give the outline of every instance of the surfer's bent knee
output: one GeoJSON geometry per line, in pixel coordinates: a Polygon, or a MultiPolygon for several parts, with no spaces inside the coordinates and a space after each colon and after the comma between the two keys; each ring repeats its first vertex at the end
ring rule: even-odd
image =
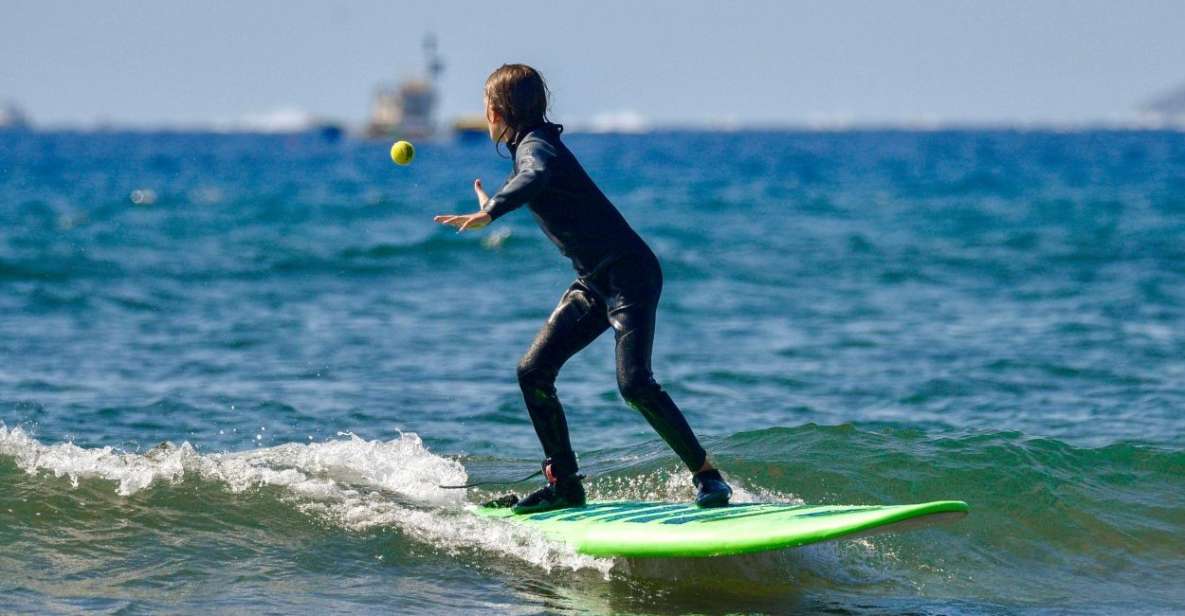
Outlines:
{"type": "Polygon", "coordinates": [[[624,400],[631,406],[636,408],[642,405],[656,394],[661,391],[661,387],[656,383],[650,374],[635,374],[619,379],[618,384],[619,390],[624,400]]]}
{"type": "Polygon", "coordinates": [[[530,356],[525,356],[519,363],[517,367],[517,378],[522,390],[547,390],[553,387],[557,375],[556,371],[545,368],[530,356]]]}

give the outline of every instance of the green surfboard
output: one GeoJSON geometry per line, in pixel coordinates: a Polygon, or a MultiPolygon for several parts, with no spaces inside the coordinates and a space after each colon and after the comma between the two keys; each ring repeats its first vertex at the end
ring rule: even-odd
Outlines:
{"type": "Polygon", "coordinates": [[[516,516],[506,508],[478,508],[479,515],[533,528],[550,538],[570,544],[579,552],[590,555],[629,557],[705,557],[741,554],[795,547],[823,541],[911,529],[961,518],[969,512],[968,504],[961,501],[936,501],[920,504],[885,506],[825,506],[764,503],[744,503],[716,509],[701,509],[686,503],[638,502],[591,502],[583,507],[516,516]]]}

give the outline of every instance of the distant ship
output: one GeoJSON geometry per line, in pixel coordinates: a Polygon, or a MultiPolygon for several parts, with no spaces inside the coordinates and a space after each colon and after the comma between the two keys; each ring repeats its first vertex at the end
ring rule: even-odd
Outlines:
{"type": "Polygon", "coordinates": [[[29,130],[32,126],[27,114],[19,107],[15,103],[10,102],[0,105],[0,130],[15,131],[29,130]]]}
{"type": "Polygon", "coordinates": [[[424,77],[404,81],[394,86],[381,84],[377,89],[373,98],[370,116],[364,132],[367,137],[378,138],[396,137],[414,139],[432,136],[435,131],[435,112],[438,99],[436,81],[444,67],[437,51],[435,36],[427,35],[422,43],[426,58],[426,68],[424,77]]]}
{"type": "Polygon", "coordinates": [[[462,142],[484,142],[488,136],[488,125],[484,117],[477,115],[470,115],[457,118],[453,123],[451,127],[454,135],[462,142]]]}
{"type": "Polygon", "coordinates": [[[1185,85],[1181,85],[1145,103],[1141,109],[1148,119],[1161,126],[1170,126],[1185,127],[1185,85]]]}

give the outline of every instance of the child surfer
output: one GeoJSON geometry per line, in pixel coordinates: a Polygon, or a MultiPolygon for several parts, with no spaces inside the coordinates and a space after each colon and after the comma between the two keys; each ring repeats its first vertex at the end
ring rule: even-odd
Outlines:
{"type": "Polygon", "coordinates": [[[542,76],[528,65],[510,64],[496,69],[485,82],[485,112],[492,141],[507,144],[514,158],[514,174],[493,197],[487,195],[478,179],[473,185],[481,210],[473,214],[435,216],[434,221],[465,231],[479,229],[525,204],[532,212],[543,231],[572,262],[578,275],[517,366],[518,379],[528,411],[546,456],[543,467],[548,484],[515,504],[515,513],[529,513],[585,505],[585,496],[564,413],[553,384],[562,365],[611,326],[615,332],[617,376],[620,392],[629,405],[639,411],[692,472],[700,507],[726,507],[732,490],[711,463],[679,408],[654,379],[650,365],[656,313],[663,278],[657,257],[588,176],[560,139],[563,126],[547,121],[548,92],[542,76]]]}

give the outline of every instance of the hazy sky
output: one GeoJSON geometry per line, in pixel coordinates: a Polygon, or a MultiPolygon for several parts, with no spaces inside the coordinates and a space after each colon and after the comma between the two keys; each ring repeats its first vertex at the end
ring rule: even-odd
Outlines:
{"type": "Polygon", "coordinates": [[[479,110],[481,86],[487,73],[503,62],[527,62],[541,69],[552,85],[557,120],[580,123],[600,113],[632,110],[660,123],[728,120],[778,123],[841,119],[857,121],[1086,121],[1124,118],[1148,97],[1185,81],[1185,2],[1054,1],[910,2],[738,2],[714,1],[628,2],[398,2],[394,1],[256,2],[245,0],[67,2],[40,0],[0,0],[0,100],[18,101],[38,123],[81,123],[102,120],[143,125],[221,121],[293,107],[356,123],[364,119],[375,83],[414,74],[422,68],[421,36],[435,31],[447,66],[441,84],[443,117],[479,110]]]}

